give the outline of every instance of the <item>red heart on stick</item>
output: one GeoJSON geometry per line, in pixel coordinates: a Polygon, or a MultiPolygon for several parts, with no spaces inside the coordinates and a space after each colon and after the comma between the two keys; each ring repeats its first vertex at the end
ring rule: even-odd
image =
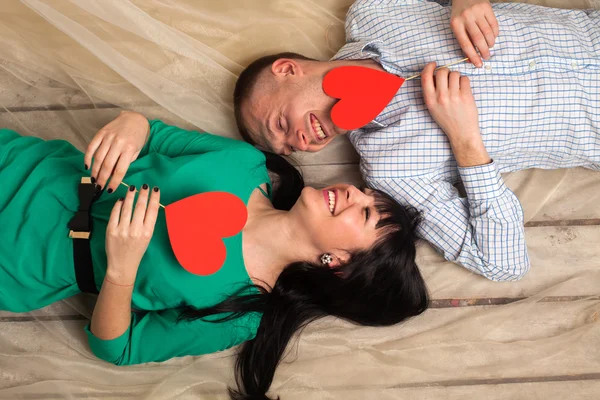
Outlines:
{"type": "Polygon", "coordinates": [[[209,275],[215,273],[223,266],[226,256],[226,247],[222,240],[225,237],[231,237],[240,232],[246,223],[248,215],[246,207],[242,200],[236,196],[225,192],[209,192],[190,196],[164,207],[168,232],[171,245],[178,262],[189,272],[198,275],[209,275]]]}
{"type": "Polygon", "coordinates": [[[378,116],[389,103],[406,79],[395,75],[370,68],[357,66],[345,66],[333,69],[325,75],[323,82],[323,90],[328,96],[340,99],[332,109],[331,117],[334,124],[344,130],[353,130],[365,126],[378,116]]]}

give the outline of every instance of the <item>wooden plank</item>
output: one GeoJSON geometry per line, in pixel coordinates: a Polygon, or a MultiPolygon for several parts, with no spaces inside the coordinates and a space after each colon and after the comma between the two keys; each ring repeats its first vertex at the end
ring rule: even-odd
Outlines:
{"type": "MultiPolygon", "coordinates": [[[[374,387],[368,384],[349,384],[342,387],[299,387],[287,388],[276,393],[287,400],[362,400],[366,399],[389,400],[407,399],[434,400],[444,399],[449,400],[481,399],[490,400],[524,400],[539,399],[560,400],[564,399],[575,400],[588,400],[600,397],[600,381],[594,380],[578,380],[579,376],[572,376],[572,380],[555,382],[499,383],[473,386],[469,386],[402,388],[384,388],[374,387]]],[[[69,393],[69,398],[87,398],[115,399],[138,398],[145,393],[143,388],[113,389],[109,391],[86,389],[67,382],[40,382],[37,387],[44,386],[57,391],[45,393],[24,394],[18,388],[5,390],[6,398],[17,398],[25,400],[50,399],[63,399],[65,391],[69,393]]],[[[177,398],[181,400],[196,399],[200,396],[207,396],[212,400],[228,400],[225,389],[211,391],[203,390],[192,393],[187,392],[179,394],[177,398]]]]}
{"type": "MultiPolygon", "coordinates": [[[[403,390],[411,388],[491,385],[565,380],[564,376],[579,376],[583,381],[586,374],[599,374],[600,364],[596,343],[600,330],[598,319],[600,312],[600,300],[563,303],[544,303],[528,300],[523,302],[499,307],[480,307],[453,309],[431,309],[421,316],[397,326],[381,328],[355,326],[344,321],[328,318],[309,326],[300,337],[297,351],[291,346],[289,356],[279,369],[274,388],[296,387],[309,377],[314,386],[329,390],[349,389],[354,381],[368,383],[368,388],[379,389],[394,388],[403,390]],[[340,365],[355,365],[350,369],[339,375],[340,365]]],[[[3,356],[0,367],[4,371],[10,370],[14,377],[26,380],[31,370],[28,365],[50,357],[60,364],[77,360],[79,375],[86,376],[98,366],[88,350],[83,331],[84,321],[64,321],[39,324],[0,323],[5,351],[9,351],[10,357],[3,356]],[[10,361],[18,355],[20,363],[10,361]]],[[[201,379],[211,370],[200,366],[218,366],[223,379],[229,379],[225,369],[231,368],[233,350],[198,358],[194,361],[196,378],[201,379]]],[[[108,379],[124,380],[130,372],[103,364],[108,379]]],[[[191,364],[192,358],[174,360],[160,365],[162,369],[191,364]]],[[[60,370],[44,379],[69,379],[60,370]]],[[[158,373],[159,368],[149,367],[147,373],[158,373]]]]}
{"type": "Polygon", "coordinates": [[[320,151],[316,153],[301,153],[303,152],[294,153],[292,159],[298,162],[298,164],[312,166],[310,165],[347,164],[358,164],[359,160],[359,157],[346,136],[339,136],[332,140],[333,141],[320,151]]]}
{"type": "Polygon", "coordinates": [[[434,298],[441,299],[460,299],[529,297],[533,295],[552,296],[600,295],[600,278],[600,226],[580,226],[578,227],[550,227],[526,228],[526,238],[532,267],[527,275],[520,281],[499,283],[490,281],[468,271],[462,267],[447,261],[428,244],[421,242],[418,254],[418,263],[434,298]]]}
{"type": "Polygon", "coordinates": [[[337,183],[349,183],[358,186],[364,185],[358,166],[355,164],[334,164],[336,165],[302,166],[300,168],[307,185],[319,188],[325,187],[337,183]]]}
{"type": "Polygon", "coordinates": [[[589,353],[596,343],[600,327],[597,321],[600,303],[596,302],[563,308],[556,305],[527,304],[522,306],[507,306],[468,311],[461,309],[455,314],[449,310],[429,310],[424,316],[416,318],[403,325],[391,328],[379,328],[353,327],[348,324],[323,322],[320,326],[309,327],[301,339],[297,351],[290,352],[293,363],[282,364],[275,382],[285,382],[285,387],[295,386],[310,379],[311,387],[322,389],[352,387],[353,382],[369,382],[369,388],[379,388],[442,385],[445,381],[449,385],[473,385],[480,379],[490,380],[486,384],[501,384],[504,378],[508,382],[544,382],[545,377],[562,377],[572,375],[599,374],[600,361],[589,353]],[[564,312],[574,312],[576,317],[564,325],[556,320],[562,319],[564,312]],[[343,368],[344,377],[340,379],[340,366],[352,365],[352,368],[343,368]]]}
{"type": "Polygon", "coordinates": [[[75,87],[74,83],[69,84],[52,79],[21,66],[17,66],[7,61],[0,60],[0,113],[13,112],[20,112],[28,110],[63,109],[69,109],[106,107],[108,104],[98,99],[92,99],[83,91],[75,87]]]}
{"type": "Polygon", "coordinates": [[[380,388],[369,385],[351,384],[340,387],[315,387],[285,390],[278,393],[287,400],[302,400],[306,399],[319,400],[362,400],[366,399],[389,400],[407,399],[430,400],[466,400],[474,399],[497,400],[525,400],[540,399],[557,400],[561,399],[578,400],[587,400],[600,398],[600,381],[594,380],[576,380],[578,376],[574,376],[573,381],[518,383],[514,384],[500,383],[493,383],[482,385],[470,386],[401,388],[380,388]]]}
{"type": "Polygon", "coordinates": [[[68,320],[82,320],[90,318],[96,301],[97,296],[89,294],[82,293],[67,299],[52,304],[41,309],[26,313],[14,313],[6,311],[0,311],[0,322],[47,320],[49,321],[58,319],[57,318],[64,317],[68,320]]]}

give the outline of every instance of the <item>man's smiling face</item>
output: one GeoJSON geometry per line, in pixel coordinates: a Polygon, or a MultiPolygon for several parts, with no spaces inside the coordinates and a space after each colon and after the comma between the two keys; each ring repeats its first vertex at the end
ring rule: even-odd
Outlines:
{"type": "Polygon", "coordinates": [[[326,95],[322,88],[322,81],[328,67],[326,62],[285,59],[279,59],[263,72],[247,100],[241,104],[241,114],[243,123],[250,137],[256,144],[277,154],[288,155],[296,151],[316,152],[328,144],[335,136],[347,133],[334,125],[331,120],[331,110],[337,100],[326,95]]]}

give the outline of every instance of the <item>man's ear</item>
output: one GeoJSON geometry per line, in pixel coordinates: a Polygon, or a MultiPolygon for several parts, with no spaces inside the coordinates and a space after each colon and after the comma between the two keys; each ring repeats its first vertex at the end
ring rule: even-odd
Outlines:
{"type": "Polygon", "coordinates": [[[282,58],[273,62],[271,69],[272,73],[276,76],[285,77],[292,75],[301,76],[304,72],[300,64],[295,60],[286,58],[282,58]]]}

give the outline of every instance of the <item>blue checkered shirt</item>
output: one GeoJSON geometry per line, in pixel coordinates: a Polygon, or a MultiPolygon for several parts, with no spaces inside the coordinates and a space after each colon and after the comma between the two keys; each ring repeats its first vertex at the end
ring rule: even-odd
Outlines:
{"type": "MultiPolygon", "coordinates": [[[[523,214],[519,199],[505,186],[500,173],[530,168],[554,169],[579,166],[600,170],[600,10],[564,10],[514,3],[493,5],[501,30],[491,58],[479,69],[465,63],[450,68],[469,76],[478,109],[481,134],[493,162],[487,165],[465,168],[458,167],[446,136],[430,115],[424,103],[419,79],[406,81],[388,106],[367,126],[348,134],[361,159],[361,172],[369,186],[388,192],[399,201],[420,211],[423,219],[417,234],[432,244],[444,257],[492,280],[503,281],[520,279],[530,267],[524,235],[523,214]],[[460,196],[454,185],[462,180],[467,198],[460,196]]],[[[332,59],[375,59],[389,72],[405,77],[420,73],[428,62],[435,61],[440,65],[459,60],[464,56],[450,28],[451,9],[434,2],[414,0],[359,0],[349,10],[345,24],[347,44],[332,59]]]]}

